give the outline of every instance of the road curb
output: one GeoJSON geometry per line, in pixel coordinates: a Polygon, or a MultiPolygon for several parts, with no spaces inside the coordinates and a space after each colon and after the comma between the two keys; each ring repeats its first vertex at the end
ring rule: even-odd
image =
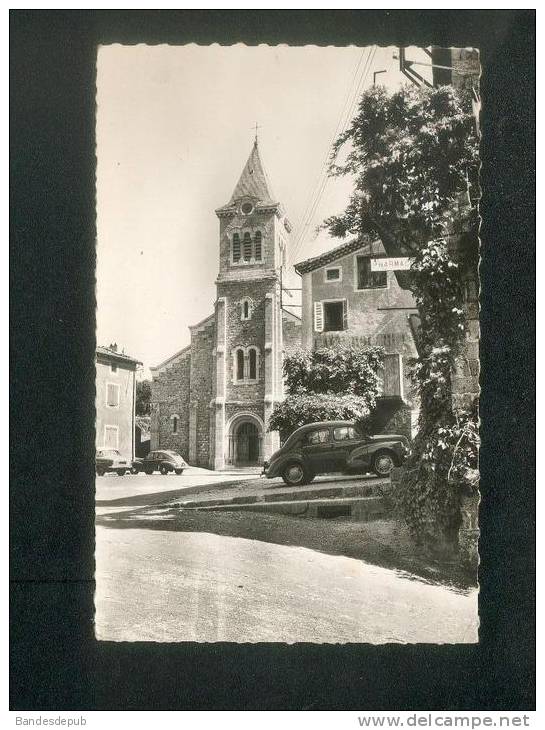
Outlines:
{"type": "Polygon", "coordinates": [[[189,512],[254,512],[310,518],[341,518],[363,522],[375,519],[383,519],[391,512],[393,505],[392,500],[387,496],[326,498],[306,499],[292,499],[284,501],[258,501],[241,503],[232,501],[221,504],[200,503],[194,506],[184,506],[181,510],[189,512]]]}
{"type": "Polygon", "coordinates": [[[222,507],[262,504],[287,503],[294,501],[311,501],[328,499],[330,500],[346,498],[378,498],[387,497],[391,492],[391,485],[389,480],[385,479],[379,482],[345,486],[341,483],[336,486],[327,485],[322,487],[318,485],[309,489],[298,489],[290,491],[273,491],[265,493],[238,495],[233,497],[204,500],[177,500],[171,503],[171,507],[184,509],[222,507]]]}

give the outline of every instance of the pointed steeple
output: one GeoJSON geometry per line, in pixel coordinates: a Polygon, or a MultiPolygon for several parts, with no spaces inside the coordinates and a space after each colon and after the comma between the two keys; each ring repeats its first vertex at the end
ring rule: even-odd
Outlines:
{"type": "Polygon", "coordinates": [[[270,205],[277,202],[272,191],[272,189],[260,157],[257,137],[255,138],[252,150],[236,186],[229,202],[229,207],[244,198],[252,198],[258,203],[270,205]]]}

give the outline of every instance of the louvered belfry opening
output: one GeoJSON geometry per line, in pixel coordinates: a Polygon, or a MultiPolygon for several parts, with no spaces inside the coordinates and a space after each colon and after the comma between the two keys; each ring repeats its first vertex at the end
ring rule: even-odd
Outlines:
{"type": "Polygon", "coordinates": [[[262,257],[262,235],[260,231],[257,231],[255,235],[255,261],[261,261],[262,257]]]}
{"type": "Polygon", "coordinates": [[[241,243],[239,234],[235,233],[233,236],[233,261],[236,262],[240,261],[241,255],[241,243]]]}
{"type": "Polygon", "coordinates": [[[244,235],[243,244],[243,255],[244,261],[249,261],[252,257],[252,242],[250,233],[246,232],[244,235]]]}

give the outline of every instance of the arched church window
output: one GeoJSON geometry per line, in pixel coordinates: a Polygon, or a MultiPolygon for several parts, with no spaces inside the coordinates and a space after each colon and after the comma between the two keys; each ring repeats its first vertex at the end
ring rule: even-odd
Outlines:
{"type": "Polygon", "coordinates": [[[240,237],[238,233],[233,233],[232,252],[232,257],[234,262],[240,261],[241,255],[241,244],[240,237]]]}
{"type": "Polygon", "coordinates": [[[245,232],[243,240],[243,257],[245,262],[249,261],[252,257],[252,242],[250,232],[245,232]]]}
{"type": "Polygon", "coordinates": [[[236,352],[236,380],[244,380],[244,353],[242,349],[238,349],[236,352]]]}
{"type": "Polygon", "coordinates": [[[249,380],[257,380],[257,352],[255,348],[250,348],[249,353],[249,380]]]}
{"type": "Polygon", "coordinates": [[[254,257],[256,261],[261,261],[262,257],[262,235],[260,231],[257,231],[254,238],[255,249],[255,253],[254,257]]]}

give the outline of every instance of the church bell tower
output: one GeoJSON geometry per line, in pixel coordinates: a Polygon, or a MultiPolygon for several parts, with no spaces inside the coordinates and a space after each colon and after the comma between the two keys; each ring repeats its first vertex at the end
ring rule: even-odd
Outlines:
{"type": "Polygon", "coordinates": [[[219,271],[217,279],[216,324],[216,373],[213,426],[214,434],[214,468],[257,465],[266,460],[279,445],[278,433],[267,431],[269,418],[276,402],[283,399],[282,358],[283,348],[281,298],[280,289],[291,227],[278,200],[274,195],[262,162],[256,137],[248,159],[228,203],[216,210],[219,221],[219,271]]]}

